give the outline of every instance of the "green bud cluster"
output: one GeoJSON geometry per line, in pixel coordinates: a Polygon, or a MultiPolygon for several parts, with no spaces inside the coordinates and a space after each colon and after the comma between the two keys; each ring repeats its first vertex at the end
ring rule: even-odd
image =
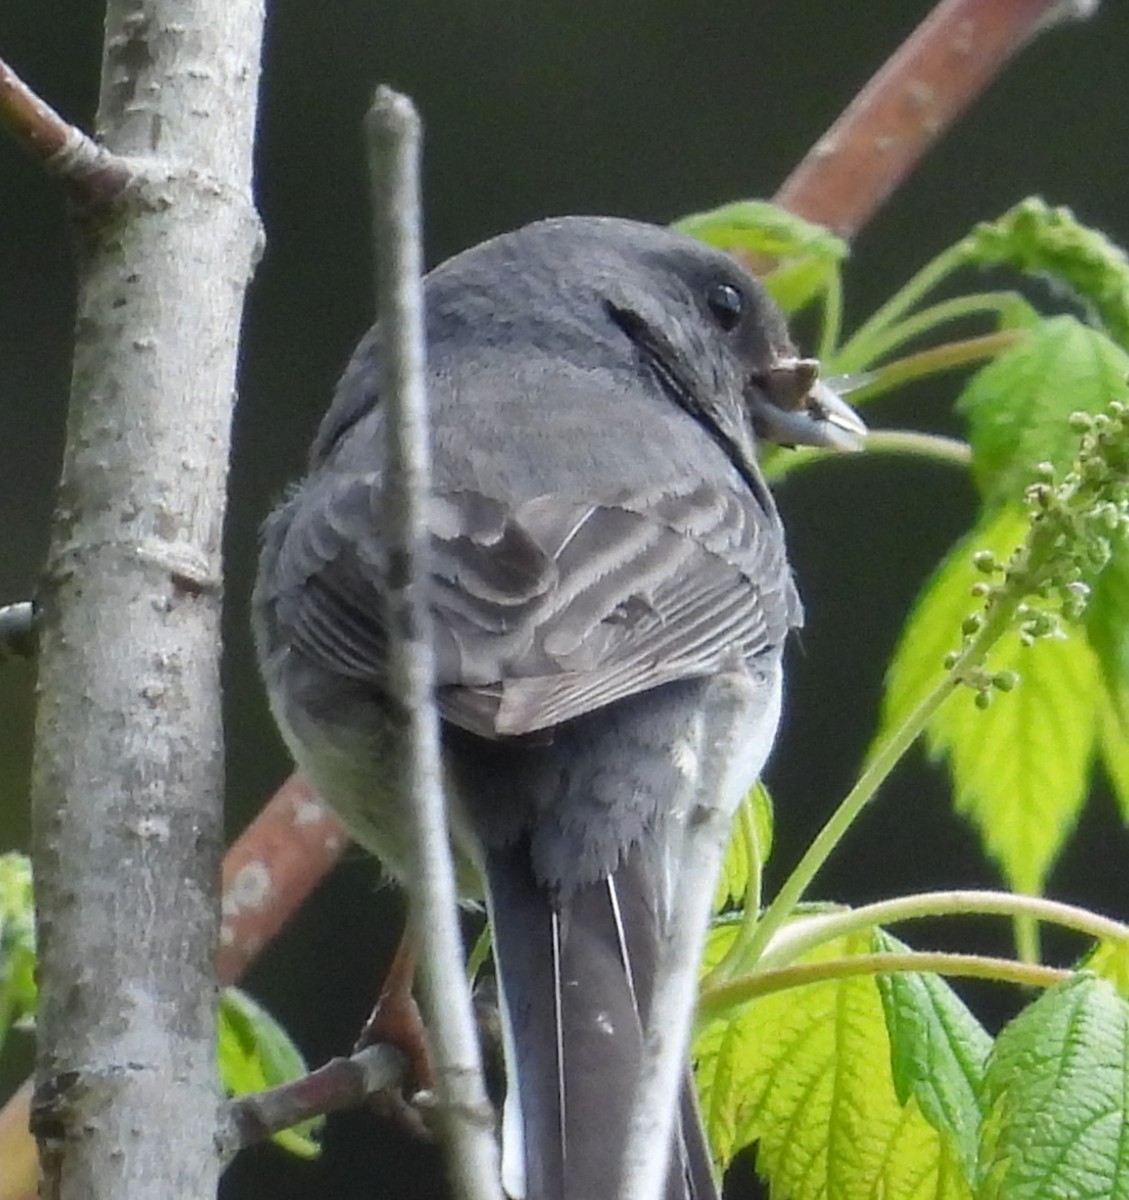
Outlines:
{"type": "Polygon", "coordinates": [[[1091,596],[1090,582],[1110,559],[1115,541],[1129,534],[1129,405],[1115,401],[1099,414],[1075,413],[1070,419],[1071,429],[1080,435],[1079,453],[1068,471],[1060,476],[1051,463],[1038,463],[1024,497],[1030,523],[1026,541],[1003,563],[989,549],[975,552],[971,563],[982,577],[969,589],[982,607],[962,620],[960,648],[945,657],[947,670],[960,667],[960,682],[974,689],[976,707],[987,708],[995,691],[1010,691],[1018,681],[1014,672],[991,672],[972,662],[959,667],[971,646],[995,615],[1006,612],[1024,646],[1043,638],[1065,638],[1065,623],[1079,620],[1091,596]]]}

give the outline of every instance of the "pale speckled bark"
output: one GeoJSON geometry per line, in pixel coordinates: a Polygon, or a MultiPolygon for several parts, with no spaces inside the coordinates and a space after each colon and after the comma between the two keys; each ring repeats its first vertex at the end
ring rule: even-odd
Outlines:
{"type": "Polygon", "coordinates": [[[222,774],[219,680],[220,547],[238,335],[243,298],[260,236],[249,189],[262,15],[261,0],[110,0],[98,132],[108,149],[131,160],[136,177],[111,210],[81,216],[76,344],[66,450],[42,602],[43,614],[33,791],[33,836],[39,907],[41,1004],[34,1120],[47,1173],[43,1195],[62,1200],[197,1200],[215,1195],[219,1166],[214,1144],[219,1097],[214,1067],[213,1019],[222,774]]]}

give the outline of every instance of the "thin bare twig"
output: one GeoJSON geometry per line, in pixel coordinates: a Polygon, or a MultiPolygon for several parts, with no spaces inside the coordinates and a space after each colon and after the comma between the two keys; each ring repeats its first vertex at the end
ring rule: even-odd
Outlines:
{"type": "Polygon", "coordinates": [[[314,1117],[358,1106],[375,1093],[400,1086],[405,1076],[405,1057],[390,1045],[373,1045],[348,1058],[334,1058],[321,1067],[290,1083],[230,1100],[222,1111],[217,1139],[222,1159],[227,1162],[240,1150],[314,1117]]]}
{"type": "Polygon", "coordinates": [[[378,307],[384,340],[382,404],[386,407],[387,449],[384,514],[389,561],[398,564],[388,584],[388,625],[400,635],[390,639],[388,694],[398,701],[389,716],[401,726],[398,788],[411,807],[416,849],[415,870],[409,884],[412,928],[419,940],[425,1004],[438,1081],[438,1116],[444,1131],[455,1192],[466,1200],[501,1200],[497,1150],[493,1135],[493,1113],[486,1094],[471,998],[465,977],[455,878],[441,778],[438,719],[433,700],[434,671],[429,600],[429,538],[430,456],[426,391],[419,192],[420,121],[411,101],[387,88],[379,88],[366,119],[373,187],[378,307]]]}
{"type": "Polygon", "coordinates": [[[51,174],[63,180],[74,198],[85,206],[98,206],[108,203],[123,191],[133,177],[133,170],[125,159],[110,152],[63,118],[28,86],[4,60],[0,58],[0,125],[51,174]]]}
{"type": "Polygon", "coordinates": [[[827,132],[814,145],[776,193],[774,202],[797,214],[830,227],[847,239],[854,236],[903,180],[919,160],[1033,36],[1065,19],[1089,17],[1097,9],[1097,0],[942,0],[867,84],[827,132]]]}

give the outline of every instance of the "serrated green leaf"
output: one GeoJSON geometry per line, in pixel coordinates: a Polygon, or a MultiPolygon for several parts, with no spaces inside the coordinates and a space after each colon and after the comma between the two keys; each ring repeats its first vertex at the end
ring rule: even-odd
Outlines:
{"type": "MultiPolygon", "coordinates": [[[[850,1200],[881,1195],[886,1200],[957,1200],[970,1195],[951,1147],[926,1121],[912,1098],[904,1107],[897,1099],[890,1069],[890,1050],[876,980],[866,976],[814,984],[758,998],[727,1018],[710,1022],[696,1039],[695,1054],[703,1114],[716,1156],[724,1164],[747,1143],[758,1142],[758,1170],[769,1180],[775,1200],[850,1200]]],[[[871,941],[866,933],[839,939],[804,957],[809,962],[867,952],[871,941]]]]}
{"type": "Polygon", "coordinates": [[[988,1112],[983,1131],[978,1200],[1049,1200],[1054,1197],[1089,1197],[1104,1200],[1129,1200],[1129,1021],[1129,1007],[1108,982],[1083,973],[1056,985],[1024,1010],[999,1035],[987,1066],[984,1095],[988,1112]]]}
{"type": "Polygon", "coordinates": [[[1129,1000],[1129,942],[1109,939],[1101,939],[1084,959],[1084,967],[1112,985],[1123,999],[1129,1000]]]}
{"type": "MultiPolygon", "coordinates": [[[[926,730],[926,747],[933,757],[946,759],[953,780],[956,808],[973,820],[987,851],[1016,890],[1038,893],[1084,802],[1101,714],[1102,692],[1096,658],[1080,631],[1073,629],[1065,639],[1041,638],[1031,647],[1023,647],[1014,633],[1003,637],[988,659],[990,671],[1015,671],[1021,679],[1014,692],[996,696],[986,712],[975,707],[972,689],[959,688],[939,710],[926,730]]],[[[958,645],[961,619],[976,607],[968,590],[979,577],[971,563],[973,551],[987,548],[1003,561],[1023,538],[1027,520],[1020,510],[1004,507],[957,544],[927,584],[908,619],[889,670],[878,741],[899,726],[943,677],[943,656],[958,645]]]]}
{"type": "Polygon", "coordinates": [[[1129,262],[1124,251],[1099,231],[1080,223],[1068,207],[1050,207],[1041,198],[1033,197],[1021,202],[995,221],[978,225],[964,244],[971,261],[984,265],[1006,264],[1023,272],[1050,276],[1063,285],[1089,310],[1121,345],[1129,348],[1129,262]]]}
{"type": "MultiPolygon", "coordinates": [[[[226,1091],[232,1095],[240,1095],[289,1082],[308,1072],[304,1059],[282,1026],[242,989],[230,987],[223,991],[218,1017],[218,1061],[221,1080],[226,1091]]],[[[303,1158],[315,1157],[321,1152],[317,1139],[324,1124],[324,1118],[315,1118],[276,1134],[272,1140],[285,1149],[303,1158]]]]}
{"type": "Polygon", "coordinates": [[[1021,340],[971,377],[955,407],[968,418],[974,476],[987,505],[1018,502],[1033,479],[1035,465],[1045,460],[1064,468],[1077,452],[1078,436],[1068,424],[1073,411],[1099,412],[1112,400],[1128,396],[1129,355],[1102,333],[1067,315],[1042,321],[1021,340]]]}
{"type": "MultiPolygon", "coordinates": [[[[932,1127],[950,1140],[970,1187],[975,1181],[981,1111],[978,1095],[992,1039],[944,979],[936,974],[896,973],[877,978],[890,1043],[892,1071],[896,1095],[903,1105],[913,1098],[932,1127]]],[[[908,947],[880,929],[874,934],[876,952],[904,952],[908,947]]]]}
{"type": "Polygon", "coordinates": [[[761,280],[786,313],[795,312],[826,287],[849,252],[847,244],[830,230],[763,201],[742,201],[685,217],[675,223],[675,228],[719,248],[776,259],[781,263],[761,280]]]}
{"type": "Polygon", "coordinates": [[[761,867],[771,852],[774,818],[771,798],[763,784],[758,782],[746,796],[734,818],[715,892],[713,911],[717,913],[729,907],[744,904],[749,881],[750,853],[756,853],[761,867]]]}
{"type": "Polygon", "coordinates": [[[16,853],[0,854],[0,1047],[13,1025],[28,1021],[34,1013],[37,995],[34,975],[36,952],[31,864],[27,856],[16,853]]]}

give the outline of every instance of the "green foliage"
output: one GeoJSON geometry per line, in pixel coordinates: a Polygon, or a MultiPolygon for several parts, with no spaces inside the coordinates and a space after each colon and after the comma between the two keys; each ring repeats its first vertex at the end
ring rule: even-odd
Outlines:
{"type": "MultiPolygon", "coordinates": [[[[760,867],[770,854],[772,846],[774,819],[771,797],[763,783],[758,783],[745,798],[736,816],[724,856],[715,892],[714,911],[719,912],[733,905],[740,906],[746,901],[751,882],[759,884],[760,867]]],[[[759,907],[759,898],[752,908],[759,907]]]]}
{"type": "Polygon", "coordinates": [[[1019,502],[1039,463],[1049,462],[1059,469],[1068,467],[1079,440],[1070,425],[1070,415],[1076,411],[1099,413],[1111,401],[1128,396],[1129,356],[1104,334],[1068,315],[1046,319],[976,374],[955,403],[958,411],[966,417],[973,454],[973,473],[986,507],[1019,502]]]}
{"type": "Polygon", "coordinates": [[[1006,265],[1023,272],[1046,276],[1067,288],[1070,294],[1087,308],[1088,314],[1102,323],[1112,339],[1129,348],[1129,262],[1124,251],[1101,233],[1079,222],[1068,207],[1050,207],[1041,198],[1033,197],[1024,200],[995,221],[978,225],[961,246],[969,261],[981,265],[1006,265]]]}
{"type": "Polygon", "coordinates": [[[986,1070],[984,1096],[987,1112],[980,1157],[980,1200],[1042,1200],[1047,1197],[1100,1197],[1104,1200],[1129,1199],[1129,1110],[1127,1106],[1126,1065],[1129,1060],[1129,1006],[1108,982],[1080,973],[1052,989],[1029,1006],[998,1036],[986,1070]]]}
{"type": "MultiPolygon", "coordinates": [[[[978,1147],[978,1135],[982,1112],[980,1097],[985,1065],[993,1040],[942,977],[932,974],[894,974],[877,976],[877,986],[883,1005],[895,1092],[902,1106],[914,1100],[931,1126],[946,1137],[960,1163],[966,1182],[974,1182],[978,1147]]],[[[875,948],[887,952],[908,948],[882,931],[875,931],[875,948]]]]}
{"type": "Polygon", "coordinates": [[[9,853],[0,855],[0,1049],[12,1027],[30,1020],[36,1003],[35,966],[35,934],[30,861],[23,854],[9,853]]]}
{"type": "Polygon", "coordinates": [[[687,216],[674,224],[679,230],[724,250],[739,252],[740,256],[775,260],[776,265],[764,275],[765,285],[786,313],[796,312],[828,288],[837,288],[839,283],[839,265],[848,255],[847,244],[828,230],[765,202],[743,201],[726,205],[711,211],[687,216]]]}
{"type": "MultiPolygon", "coordinates": [[[[1094,766],[1100,764],[1129,820],[1129,265],[1122,251],[1062,210],[1032,199],[985,225],[929,263],[839,346],[839,253],[784,221],[780,242],[802,262],[807,244],[821,265],[798,302],[823,294],[822,356],[827,370],[870,371],[861,400],[931,374],[977,365],[955,407],[967,422],[968,448],[937,444],[938,459],[968,463],[982,500],[975,526],[944,558],[913,607],[889,670],[878,732],[862,774],[765,910],[759,910],[761,854],[744,812],[728,852],[708,950],[695,1053],[705,1121],[721,1164],[752,1141],[775,1200],[936,1197],[1012,1200],[1056,1196],[1129,1197],[1129,1003],[1129,926],[1021,894],[1039,894],[1089,797],[1094,766]],[[892,898],[861,911],[805,905],[802,898],[823,863],[919,735],[951,775],[955,808],[970,819],[1016,894],[950,893],[892,898]],[[928,914],[985,911],[1012,917],[1027,963],[912,951],[874,925],[928,914]],[[932,967],[1052,987],[992,1039],[939,974],[911,970],[915,960],[932,967]],[[1053,291],[1087,315],[1041,314],[1017,293],[973,293],[922,307],[929,292],[968,265],[1003,265],[1054,279],[1053,291]],[[1049,970],[1037,963],[1036,922],[1050,919],[1089,936],[1080,971],[1049,970]],[[929,341],[944,325],[970,318],[989,319],[992,331],[892,357],[905,343],[929,341]]],[[[761,208],[729,207],[685,223],[715,244],[771,255],[774,225],[761,208]]],[[[928,435],[878,436],[872,445],[929,455],[928,435]]],[[[800,466],[818,460],[813,453],[792,456],[800,466]]]]}
{"type": "MultiPolygon", "coordinates": [[[[774,1196],[806,1200],[825,1197],[958,1198],[971,1196],[950,1138],[929,1124],[914,1094],[899,1100],[891,1066],[891,1055],[882,999],[873,976],[830,978],[796,989],[763,996],[704,1026],[693,1046],[703,1115],[715,1154],[723,1167],[743,1145],[758,1144],[758,1171],[768,1179],[774,1196]]],[[[836,939],[803,956],[802,962],[819,963],[868,954],[872,947],[869,933],[836,939]]],[[[712,936],[721,942],[733,934],[731,927],[721,926],[712,936]]]]}
{"type": "MultiPolygon", "coordinates": [[[[952,774],[956,807],[974,821],[988,850],[1014,888],[1037,892],[1075,823],[1088,793],[1090,768],[1101,726],[1102,691],[1097,659],[1080,629],[1074,627],[1059,638],[1046,637],[1024,646],[1017,629],[1009,632],[992,648],[985,667],[989,673],[1014,672],[1020,681],[1014,693],[981,710],[977,705],[978,693],[966,688],[955,690],[935,714],[925,733],[930,754],[946,759],[952,774]]],[[[969,591],[982,576],[973,564],[973,548],[1005,559],[1023,539],[1028,520],[1021,509],[1005,506],[954,547],[924,589],[907,622],[890,668],[878,741],[899,725],[940,685],[946,674],[944,661],[963,622],[977,605],[969,591]]]]}
{"type": "MultiPolygon", "coordinates": [[[[218,1017],[218,1057],[221,1080],[230,1095],[240,1095],[287,1083],[306,1074],[307,1068],[302,1056],[286,1032],[275,1019],[246,993],[238,988],[230,987],[223,991],[218,1017]]],[[[300,1157],[309,1158],[317,1156],[320,1150],[317,1138],[324,1123],[324,1118],[317,1118],[282,1131],[273,1137],[277,1144],[300,1157]]]]}

